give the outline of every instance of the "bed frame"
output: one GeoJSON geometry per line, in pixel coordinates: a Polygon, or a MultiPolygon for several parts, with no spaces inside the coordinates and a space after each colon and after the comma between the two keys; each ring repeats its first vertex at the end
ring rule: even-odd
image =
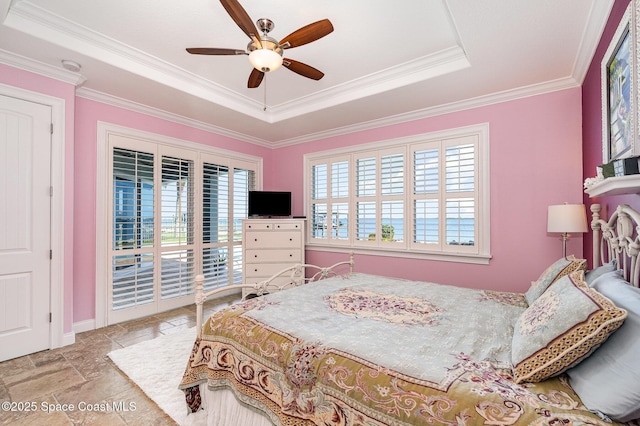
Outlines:
{"type": "Polygon", "coordinates": [[[349,266],[349,273],[353,273],[354,260],[352,252],[348,261],[342,261],[327,267],[322,267],[310,264],[297,264],[282,270],[265,280],[255,283],[247,283],[220,287],[204,293],[204,275],[197,275],[195,279],[195,297],[197,321],[197,338],[201,337],[201,333],[203,322],[203,304],[209,298],[224,294],[238,290],[249,289],[249,292],[243,292],[242,300],[306,284],[324,279],[331,276],[335,276],[340,274],[339,269],[345,266],[349,266]]]}
{"type": "Polygon", "coordinates": [[[617,261],[617,268],[623,271],[625,279],[635,287],[640,287],[640,263],[638,259],[640,252],[640,214],[628,205],[620,204],[610,216],[608,221],[600,218],[601,204],[592,204],[591,208],[592,216],[591,227],[593,231],[593,268],[603,265],[613,260],[617,261]]]}

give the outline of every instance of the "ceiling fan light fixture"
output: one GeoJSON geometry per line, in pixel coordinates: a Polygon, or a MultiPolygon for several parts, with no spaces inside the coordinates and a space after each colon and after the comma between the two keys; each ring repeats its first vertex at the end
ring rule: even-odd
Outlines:
{"type": "Polygon", "coordinates": [[[283,63],[283,59],[281,55],[275,51],[267,48],[252,50],[249,55],[249,60],[255,69],[264,72],[270,72],[274,71],[280,67],[283,63]]]}

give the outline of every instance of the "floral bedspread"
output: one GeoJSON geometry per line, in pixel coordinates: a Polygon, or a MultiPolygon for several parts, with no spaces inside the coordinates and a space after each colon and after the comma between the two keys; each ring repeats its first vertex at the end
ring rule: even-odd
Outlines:
{"type": "Polygon", "coordinates": [[[237,304],[214,314],[204,325],[202,338],[196,340],[181,384],[190,410],[200,409],[199,384],[207,382],[210,388],[229,387],[242,402],[262,410],[275,424],[290,425],[567,425],[606,424],[584,407],[563,376],[534,384],[515,384],[511,379],[510,349],[514,323],[527,306],[522,294],[477,290],[352,273],[349,277],[336,277],[237,304]]]}

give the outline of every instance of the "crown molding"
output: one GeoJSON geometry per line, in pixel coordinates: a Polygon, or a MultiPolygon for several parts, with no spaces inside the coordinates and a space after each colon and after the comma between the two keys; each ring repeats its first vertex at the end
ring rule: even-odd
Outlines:
{"type": "Polygon", "coordinates": [[[344,135],[438,116],[515,100],[578,87],[582,86],[573,76],[561,79],[501,92],[449,104],[418,110],[381,119],[368,121],[357,124],[309,134],[294,138],[273,142],[232,131],[185,117],[99,92],[83,88],[77,90],[77,96],[125,109],[217,134],[260,146],[275,149],[344,135]]]}
{"type": "Polygon", "coordinates": [[[0,50],[0,63],[16,68],[67,83],[71,84],[77,87],[82,86],[87,79],[81,74],[65,70],[60,65],[60,68],[47,64],[1,49],[0,50]]]}
{"type": "Polygon", "coordinates": [[[603,1],[594,1],[582,36],[580,45],[574,66],[573,75],[580,84],[583,82],[590,66],[599,42],[601,36],[607,23],[611,10],[615,2],[614,0],[603,1]]]}
{"type": "Polygon", "coordinates": [[[223,136],[272,149],[272,144],[266,140],[226,129],[222,127],[217,126],[152,107],[91,89],[81,88],[76,91],[76,96],[134,112],[161,119],[190,127],[223,136]]]}
{"type": "Polygon", "coordinates": [[[3,22],[7,15],[11,5],[11,0],[0,0],[0,23],[3,22]]]}
{"type": "Polygon", "coordinates": [[[463,49],[457,46],[430,55],[424,56],[370,75],[344,83],[308,96],[299,98],[284,104],[269,107],[275,122],[280,121],[376,94],[467,68],[471,65],[463,49]]]}
{"type": "Polygon", "coordinates": [[[538,95],[579,87],[582,86],[573,76],[552,81],[514,89],[443,105],[427,108],[348,126],[341,127],[272,143],[271,147],[278,148],[330,138],[352,133],[404,123],[462,111],[538,95]]]}

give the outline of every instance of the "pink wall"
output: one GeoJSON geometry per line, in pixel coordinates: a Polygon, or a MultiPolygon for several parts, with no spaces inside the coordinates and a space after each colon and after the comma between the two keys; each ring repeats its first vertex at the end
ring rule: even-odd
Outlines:
{"type": "Polygon", "coordinates": [[[74,322],[95,318],[96,264],[96,193],[97,125],[99,121],[188,141],[253,155],[267,159],[272,155],[272,151],[258,146],[193,128],[82,98],[76,98],[76,167],[75,171],[76,187],[75,219],[74,228],[75,233],[74,264],[74,283],[73,292],[74,296],[73,315],[74,322]]]}
{"type": "MultiPolygon", "coordinates": [[[[306,153],[329,149],[488,122],[490,126],[491,176],[491,244],[492,258],[489,265],[478,265],[365,255],[356,255],[356,271],[473,287],[524,292],[548,265],[561,256],[561,242],[558,236],[546,233],[547,205],[566,202],[580,203],[582,198],[581,113],[581,89],[575,88],[435,117],[279,149],[265,168],[265,187],[293,191],[294,214],[303,214],[303,170],[302,157],[306,153]]],[[[344,259],[344,254],[307,250],[308,262],[324,264],[344,259]]],[[[568,252],[582,256],[582,239],[577,236],[569,241],[568,252]]]]}
{"type": "Polygon", "coordinates": [[[64,333],[72,332],[73,318],[72,312],[73,306],[73,285],[74,281],[73,268],[74,218],[73,214],[74,192],[74,119],[75,89],[73,85],[34,74],[0,64],[0,83],[61,99],[65,101],[65,132],[64,137],[65,149],[64,158],[66,169],[64,176],[65,182],[65,193],[64,208],[65,212],[64,237],[65,254],[63,291],[64,295],[64,333]]]}
{"type": "MultiPolygon", "coordinates": [[[[101,121],[167,136],[264,157],[264,189],[292,190],[294,198],[293,214],[303,214],[303,170],[302,157],[305,153],[340,147],[488,122],[491,136],[491,235],[493,260],[486,266],[385,257],[356,255],[357,270],[366,272],[468,286],[518,291],[525,290],[547,265],[560,255],[560,242],[557,236],[546,234],[546,206],[563,202],[580,202],[582,181],[580,89],[567,90],[455,113],[274,150],[267,149],[207,132],[82,98],[74,98],[74,86],[0,65],[0,82],[63,98],[66,102],[65,287],[65,332],[72,331],[72,324],[95,318],[95,252],[96,150],[97,122],[101,121]]],[[[308,251],[308,261],[322,264],[346,258],[344,254],[308,251]]],[[[582,245],[578,239],[573,239],[569,251],[581,256],[582,245]]]]}
{"type": "MultiPolygon", "coordinates": [[[[623,15],[630,2],[629,0],[616,0],[608,21],[582,86],[583,140],[582,144],[584,174],[583,178],[596,176],[596,166],[603,164],[602,151],[602,119],[601,96],[601,63],[623,15]]],[[[591,198],[585,193],[583,202],[588,206],[594,203],[600,203],[607,212],[612,212],[618,204],[629,204],[634,208],[640,210],[640,195],[634,194],[614,196],[604,196],[591,198]]],[[[592,257],[591,252],[591,232],[584,240],[584,252],[591,266],[592,257]]]]}

